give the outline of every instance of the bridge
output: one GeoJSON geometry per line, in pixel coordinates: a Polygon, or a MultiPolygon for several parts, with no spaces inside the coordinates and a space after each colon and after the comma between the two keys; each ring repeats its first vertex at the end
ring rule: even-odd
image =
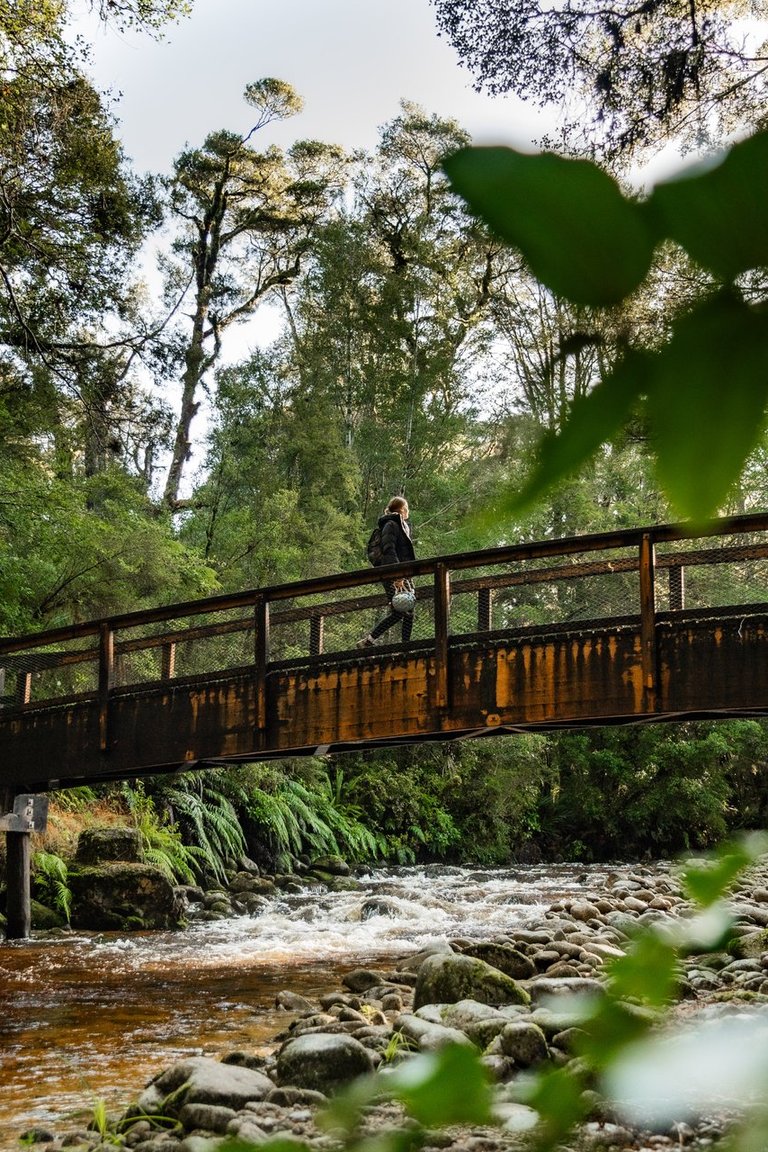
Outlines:
{"type": "Polygon", "coordinates": [[[354,645],[382,612],[381,571],[370,569],[130,613],[0,642],[0,788],[9,794],[42,792],[78,784],[256,760],[524,731],[678,719],[768,714],[768,513],[715,521],[704,530],[668,525],[528,543],[424,560],[387,569],[388,576],[413,578],[418,598],[413,639],[403,646],[394,629],[380,646],[359,651],[354,645]]]}

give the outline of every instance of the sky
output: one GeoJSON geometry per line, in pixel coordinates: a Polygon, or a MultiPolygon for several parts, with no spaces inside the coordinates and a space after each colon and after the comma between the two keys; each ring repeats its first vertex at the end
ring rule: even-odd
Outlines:
{"type": "Polygon", "coordinates": [[[477,143],[506,143],[525,148],[552,123],[552,118],[514,98],[493,98],[473,92],[470,74],[461,67],[451,45],[438,37],[434,9],[428,0],[195,0],[192,16],[166,27],[163,41],[154,41],[149,35],[102,28],[83,0],[81,17],[75,26],[93,46],[92,75],[99,87],[121,95],[115,107],[125,152],[140,171],[166,172],[185,145],[197,146],[211,130],[248,131],[252,111],[241,98],[246,84],[270,75],[289,82],[304,99],[304,112],[264,131],[264,144],[287,146],[297,139],[317,139],[351,148],[374,149],[380,127],[397,116],[401,98],[421,104],[427,112],[457,119],[477,143]]]}

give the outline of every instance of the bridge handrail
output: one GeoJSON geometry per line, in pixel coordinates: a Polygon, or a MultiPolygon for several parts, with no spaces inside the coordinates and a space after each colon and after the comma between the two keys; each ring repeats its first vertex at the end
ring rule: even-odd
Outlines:
{"type": "MultiPolygon", "coordinates": [[[[465,553],[447,554],[379,569],[367,568],[331,575],[213,596],[114,615],[17,637],[0,637],[0,655],[99,635],[106,624],[113,632],[148,624],[218,611],[254,607],[260,599],[271,603],[381,582],[384,570],[388,578],[415,578],[434,574],[440,565],[453,572],[514,562],[639,546],[645,538],[654,545],[682,540],[755,532],[768,530],[768,511],[719,519],[698,527],[682,524],[664,524],[502,546],[465,553]]],[[[661,557],[656,566],[672,566],[677,562],[692,563],[693,554],[681,554],[679,561],[661,557]]],[[[526,577],[505,577],[508,584],[529,582],[537,578],[530,574],[526,577]]],[[[318,613],[319,606],[296,610],[305,618],[318,613]]],[[[573,576],[585,575],[581,569],[573,568],[573,576]]],[[[330,613],[332,605],[323,605],[322,613],[330,613]]],[[[421,590],[422,596],[431,596],[431,590],[421,590]]],[[[716,562],[713,554],[706,562],[716,562]]],[[[636,569],[638,561],[632,560],[631,565],[636,569]]]]}
{"type": "MultiPolygon", "coordinates": [[[[437,700],[446,700],[452,605],[461,594],[477,594],[475,634],[492,631],[493,592],[589,577],[639,573],[637,608],[627,619],[639,620],[644,684],[651,702],[656,681],[656,570],[669,570],[669,608],[683,609],[683,572],[686,568],[768,558],[768,541],[656,554],[656,545],[707,538],[751,534],[768,530],[768,512],[717,520],[705,526],[661,525],[511,545],[437,557],[376,569],[370,568],[125,613],[20,637],[0,638],[0,706],[7,708],[46,707],[66,699],[97,699],[99,708],[102,748],[107,745],[111,693],[185,676],[215,676],[239,664],[252,667],[259,728],[265,725],[267,672],[276,665],[270,635],[277,626],[309,621],[309,645],[286,632],[289,653],[298,646],[300,660],[323,654],[325,620],[370,609],[386,603],[380,592],[335,600],[329,594],[379,585],[383,576],[431,577],[431,585],[417,589],[418,600],[432,602],[433,636],[437,700]],[[250,648],[214,649],[209,662],[195,672],[195,661],[180,673],[179,645],[253,632],[250,648]],[[219,614],[244,609],[245,613],[233,619],[207,620],[185,629],[178,626],[148,635],[129,635],[130,631],[173,620],[219,614]],[[616,552],[634,548],[636,554],[550,564],[488,574],[481,570],[533,561],[616,552]],[[68,681],[57,670],[89,663],[91,670],[68,681]],[[157,654],[135,666],[125,662],[130,655],[152,650],[157,654]],[[4,695],[7,671],[16,676],[14,693],[4,695]],[[480,569],[481,574],[453,580],[453,575],[480,569]],[[317,603],[300,603],[305,597],[318,597],[317,603]],[[52,681],[44,679],[44,672],[57,673],[52,681]]],[[[341,620],[341,651],[350,651],[350,625],[341,620]]],[[[573,623],[586,602],[576,597],[576,614],[559,615],[560,623],[573,623]]],[[[461,625],[453,633],[470,635],[461,625]]],[[[522,603],[536,604],[536,596],[522,603]]]]}

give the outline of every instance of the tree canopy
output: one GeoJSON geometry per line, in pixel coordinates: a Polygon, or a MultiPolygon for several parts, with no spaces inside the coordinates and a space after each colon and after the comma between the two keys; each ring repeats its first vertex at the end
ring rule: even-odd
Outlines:
{"type": "Polygon", "coordinates": [[[768,57],[762,25],[768,15],[768,7],[761,1],[747,5],[741,0],[695,0],[683,5],[674,0],[569,1],[555,5],[529,0],[433,0],[439,32],[447,38],[475,79],[475,88],[497,94],[510,92],[544,105],[566,105],[565,125],[559,144],[568,151],[590,145],[610,155],[614,151],[629,153],[671,139],[699,147],[716,142],[738,129],[763,123],[768,57]],[[578,105],[586,106],[588,117],[584,122],[578,105]]]}

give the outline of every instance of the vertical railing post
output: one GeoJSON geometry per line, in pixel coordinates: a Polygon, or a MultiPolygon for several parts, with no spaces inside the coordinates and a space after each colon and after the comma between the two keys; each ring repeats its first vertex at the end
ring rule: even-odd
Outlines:
{"type": "Polygon", "coordinates": [[[670,610],[682,610],[685,605],[685,584],[684,569],[682,565],[675,565],[669,569],[669,604],[670,610]]]}
{"type": "Polygon", "coordinates": [[[492,627],[492,588],[481,588],[478,593],[478,631],[489,631],[492,627]]]}
{"type": "Polygon", "coordinates": [[[323,653],[324,635],[324,619],[323,615],[314,615],[310,617],[310,656],[320,655],[323,653]]]}
{"type": "Polygon", "coordinates": [[[266,678],[270,652],[270,629],[269,604],[264,594],[259,592],[256,597],[254,607],[254,670],[256,750],[265,748],[267,735],[267,705],[266,678]]]}
{"type": "Polygon", "coordinates": [[[99,706],[99,742],[100,750],[103,754],[108,752],[109,744],[109,699],[114,677],[114,632],[107,621],[100,623],[99,636],[98,702],[99,706]]]}
{"type": "Polygon", "coordinates": [[[32,682],[32,674],[29,670],[19,669],[17,673],[16,682],[16,701],[17,705],[25,705],[31,702],[32,682]]]}
{"type": "Polygon", "coordinates": [[[161,678],[164,682],[175,677],[176,643],[172,641],[163,644],[161,650],[161,678]]]}
{"type": "Polygon", "coordinates": [[[639,561],[641,628],[641,660],[643,691],[643,708],[645,712],[655,712],[658,701],[658,676],[656,630],[655,587],[655,547],[650,533],[644,533],[641,539],[639,561]]]}
{"type": "Polygon", "coordinates": [[[446,563],[438,562],[435,567],[434,584],[435,653],[435,674],[436,678],[435,697],[435,706],[442,711],[448,710],[449,705],[448,645],[450,598],[450,575],[446,563]]]}

